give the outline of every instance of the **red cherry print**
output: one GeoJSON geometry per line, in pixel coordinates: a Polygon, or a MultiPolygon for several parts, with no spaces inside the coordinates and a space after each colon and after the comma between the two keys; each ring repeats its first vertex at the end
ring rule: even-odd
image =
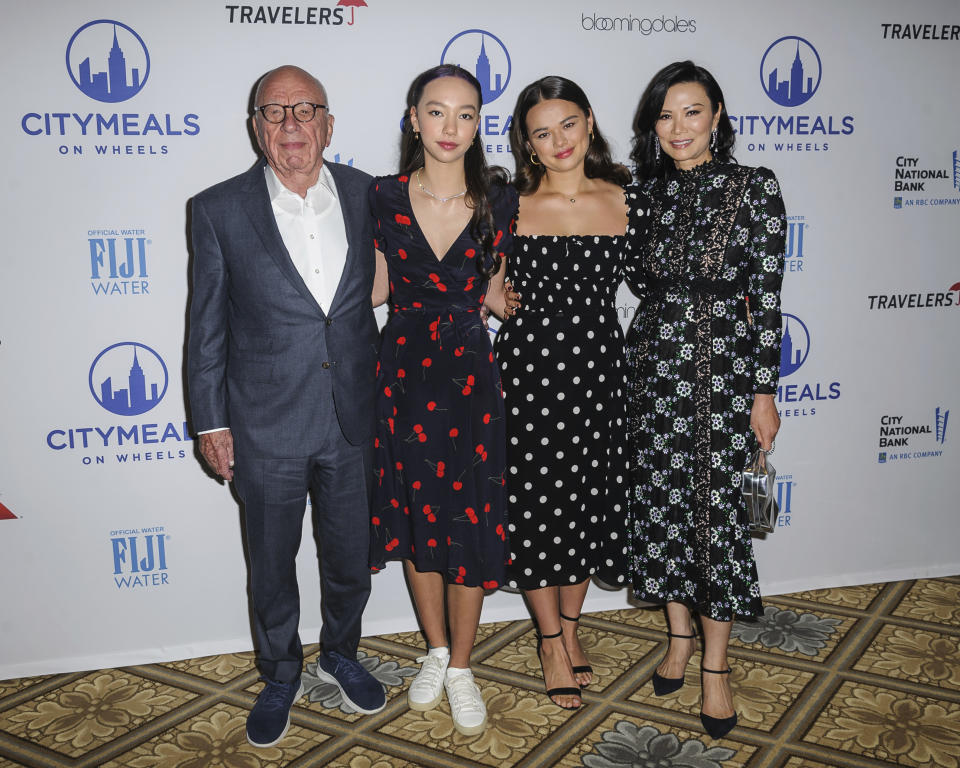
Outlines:
{"type": "Polygon", "coordinates": [[[398,509],[400,505],[398,500],[395,498],[391,498],[390,500],[390,504],[393,508],[398,509]]]}
{"type": "Polygon", "coordinates": [[[424,515],[425,515],[429,516],[432,512],[431,506],[428,504],[424,504],[422,510],[424,515]]]}
{"type": "Polygon", "coordinates": [[[402,462],[398,461],[395,463],[395,467],[397,471],[401,471],[403,470],[403,466],[402,462]]]}
{"type": "Polygon", "coordinates": [[[483,589],[496,589],[498,586],[498,582],[495,580],[488,581],[483,581],[483,589]]]}
{"type": "Polygon", "coordinates": [[[436,473],[437,477],[443,477],[445,470],[445,462],[441,461],[437,461],[436,473]]]}
{"type": "Polygon", "coordinates": [[[437,542],[434,538],[430,538],[427,542],[428,547],[433,548],[437,547],[437,542]]]}
{"type": "Polygon", "coordinates": [[[397,374],[398,378],[403,379],[401,378],[405,378],[405,370],[401,368],[399,368],[397,374]]]}
{"type": "Polygon", "coordinates": [[[434,514],[431,514],[427,516],[428,522],[432,523],[436,523],[436,518],[434,514]]]}
{"type": "Polygon", "coordinates": [[[457,437],[459,433],[458,429],[455,427],[450,429],[449,434],[450,437],[453,438],[457,437]]]}
{"type": "Polygon", "coordinates": [[[454,355],[458,357],[461,357],[464,353],[464,346],[459,346],[461,347],[457,347],[454,351],[454,355]]]}
{"type": "Polygon", "coordinates": [[[410,178],[406,175],[402,175],[398,177],[398,181],[401,183],[407,183],[409,179],[410,178]]]}
{"type": "Polygon", "coordinates": [[[385,386],[384,388],[384,392],[387,397],[391,397],[392,396],[392,392],[390,387],[389,386],[385,386]]]}
{"type": "Polygon", "coordinates": [[[404,514],[404,515],[409,516],[410,513],[409,508],[408,506],[404,506],[403,510],[404,514]]]}
{"type": "Polygon", "coordinates": [[[439,283],[440,279],[438,274],[436,273],[430,273],[429,272],[428,277],[434,284],[439,283]]]}
{"type": "Polygon", "coordinates": [[[421,302],[416,301],[412,303],[412,306],[415,308],[422,308],[422,306],[423,306],[421,302]]]}
{"type": "Polygon", "coordinates": [[[376,366],[376,374],[378,375],[380,371],[380,364],[379,359],[376,366]]]}
{"type": "Polygon", "coordinates": [[[396,342],[398,346],[402,346],[406,344],[406,340],[405,336],[401,336],[397,338],[396,342]]]}
{"type": "Polygon", "coordinates": [[[399,214],[395,214],[395,221],[399,224],[405,226],[410,226],[411,222],[410,218],[404,215],[397,213],[399,214]]]}
{"type": "Polygon", "coordinates": [[[444,283],[440,282],[439,281],[436,285],[437,289],[442,292],[446,292],[447,288],[444,283]]]}
{"type": "Polygon", "coordinates": [[[387,551],[391,551],[396,548],[399,544],[399,540],[397,538],[393,538],[386,546],[385,548],[387,551]]]}
{"type": "Polygon", "coordinates": [[[449,535],[447,538],[447,545],[450,546],[451,544],[451,538],[449,535]]]}
{"type": "Polygon", "coordinates": [[[412,486],[415,490],[419,490],[421,487],[421,481],[417,480],[412,483],[412,486]]]}
{"type": "Polygon", "coordinates": [[[489,424],[491,419],[491,414],[489,413],[485,413],[482,419],[484,424],[489,424]]]}
{"type": "Polygon", "coordinates": [[[492,352],[490,352],[488,357],[488,361],[492,363],[494,362],[494,356],[492,352]]]}
{"type": "Polygon", "coordinates": [[[371,519],[372,524],[375,526],[379,526],[380,524],[380,518],[374,515],[371,519]]]}
{"type": "Polygon", "coordinates": [[[432,363],[432,359],[428,357],[423,359],[422,364],[423,368],[427,368],[431,367],[432,363]]]}
{"type": "Polygon", "coordinates": [[[392,280],[390,280],[389,283],[389,287],[390,293],[394,293],[395,292],[395,288],[394,284],[392,280]]]}
{"type": "Polygon", "coordinates": [[[464,566],[459,566],[458,569],[458,575],[461,576],[465,576],[466,574],[466,570],[464,566]]]}
{"type": "Polygon", "coordinates": [[[470,395],[472,391],[472,387],[468,385],[468,386],[463,387],[461,391],[464,396],[466,396],[470,395]]]}
{"type": "Polygon", "coordinates": [[[405,276],[401,276],[403,281],[408,284],[412,282],[411,281],[409,278],[405,276]]]}
{"type": "Polygon", "coordinates": [[[407,258],[407,254],[405,250],[403,249],[398,249],[398,254],[402,260],[406,260],[407,258]]]}
{"type": "Polygon", "coordinates": [[[466,284],[464,288],[464,291],[469,291],[473,289],[473,284],[475,279],[476,278],[471,276],[467,280],[466,284]]]}
{"type": "Polygon", "coordinates": [[[465,250],[465,254],[467,258],[471,258],[471,259],[475,257],[476,253],[475,249],[472,248],[465,250]]]}
{"type": "Polygon", "coordinates": [[[374,444],[375,448],[378,448],[380,444],[379,438],[377,437],[375,437],[374,444]]]}
{"type": "Polygon", "coordinates": [[[465,511],[469,520],[473,524],[478,524],[478,518],[475,511],[472,507],[467,507],[465,511]]]}
{"type": "Polygon", "coordinates": [[[490,503],[486,503],[484,506],[484,513],[489,513],[491,509],[491,507],[490,503]]]}
{"type": "Polygon", "coordinates": [[[475,452],[478,454],[482,454],[485,450],[484,445],[481,443],[475,447],[475,452]]]}
{"type": "Polygon", "coordinates": [[[464,583],[464,578],[462,575],[458,575],[455,579],[455,583],[462,584],[464,583]]]}
{"type": "Polygon", "coordinates": [[[418,438],[419,442],[423,443],[427,441],[427,435],[424,433],[419,433],[418,438]]]}
{"type": "Polygon", "coordinates": [[[493,245],[496,246],[498,245],[503,236],[503,232],[502,230],[498,230],[496,236],[494,240],[493,245]]]}
{"type": "Polygon", "coordinates": [[[423,426],[419,424],[415,424],[413,427],[413,431],[418,434],[423,432],[423,426]]]}
{"type": "Polygon", "coordinates": [[[387,423],[388,421],[388,427],[391,434],[394,434],[394,419],[392,418],[388,418],[387,423]]]}
{"type": "Polygon", "coordinates": [[[488,455],[488,454],[485,450],[481,455],[481,457],[484,462],[487,461],[488,455]]]}
{"type": "Polygon", "coordinates": [[[467,385],[470,386],[474,385],[475,381],[475,377],[471,374],[467,376],[467,385]]]}
{"type": "Polygon", "coordinates": [[[437,405],[435,401],[431,401],[427,403],[427,407],[428,411],[434,411],[437,405]]]}
{"type": "Polygon", "coordinates": [[[453,490],[458,491],[462,489],[463,485],[461,481],[458,480],[453,482],[453,490]]]}

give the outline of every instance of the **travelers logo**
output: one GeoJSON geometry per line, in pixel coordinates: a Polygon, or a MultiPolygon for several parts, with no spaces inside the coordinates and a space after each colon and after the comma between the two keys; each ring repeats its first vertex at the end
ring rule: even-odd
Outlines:
{"type": "Polygon", "coordinates": [[[144,345],[133,342],[121,342],[104,349],[95,359],[89,372],[89,386],[94,399],[104,408],[112,413],[124,416],[139,415],[147,412],[159,404],[166,392],[168,383],[168,373],[165,363],[155,351],[144,345]]]}
{"type": "Polygon", "coordinates": [[[441,64],[456,64],[474,73],[482,88],[482,98],[485,106],[498,98],[506,89],[509,83],[511,74],[511,60],[506,47],[500,39],[488,31],[479,29],[470,29],[457,34],[446,44],[441,55],[441,64]]]}
{"type": "Polygon", "coordinates": [[[66,55],[67,68],[73,82],[83,93],[97,101],[111,103],[126,101],[136,95],[144,86],[149,76],[150,63],[148,50],[142,38],[130,26],[114,20],[97,20],[85,24],[76,31],[68,43],[66,55]]]}
{"type": "Polygon", "coordinates": [[[786,377],[797,371],[806,360],[809,353],[810,343],[809,331],[803,322],[798,317],[783,312],[782,319],[783,329],[781,347],[781,362],[780,373],[781,377],[786,377]]]}
{"type": "Polygon", "coordinates": [[[785,36],[774,42],[766,51],[761,62],[761,79],[762,85],[769,98],[780,106],[791,107],[802,105],[812,97],[820,85],[822,70],[820,58],[815,48],[806,40],[797,36],[785,36]]]}
{"type": "Polygon", "coordinates": [[[16,515],[13,514],[11,510],[1,503],[0,504],[0,520],[4,520],[17,519],[16,515]]]}

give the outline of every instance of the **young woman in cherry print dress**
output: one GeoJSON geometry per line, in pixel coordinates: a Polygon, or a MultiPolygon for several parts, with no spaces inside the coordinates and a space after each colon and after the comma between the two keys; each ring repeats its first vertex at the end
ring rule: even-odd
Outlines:
{"type": "Polygon", "coordinates": [[[389,560],[402,559],[429,647],[407,696],[413,709],[427,710],[439,704],[445,686],[456,728],[463,733],[479,733],[485,725],[485,707],[468,668],[485,591],[502,586],[509,557],[505,503],[504,411],[499,374],[480,311],[484,304],[501,317],[507,312],[503,284],[506,253],[510,251],[516,198],[501,169],[488,169],[478,133],[482,92],[474,77],[458,67],[443,64],[420,75],[411,85],[402,141],[400,175],[377,179],[369,192],[379,253],[374,305],[390,299],[390,318],[383,332],[378,377],[375,501],[373,510],[371,565],[378,570],[389,560]]]}

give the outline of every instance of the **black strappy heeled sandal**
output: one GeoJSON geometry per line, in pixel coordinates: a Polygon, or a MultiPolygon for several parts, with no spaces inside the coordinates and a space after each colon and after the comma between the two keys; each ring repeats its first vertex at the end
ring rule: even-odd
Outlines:
{"type": "MultiPolygon", "coordinates": [[[[581,704],[571,707],[564,707],[552,699],[556,696],[573,696],[582,697],[582,690],[578,687],[568,687],[546,688],[546,694],[554,704],[562,708],[571,710],[578,709],[582,706],[582,698],[581,704]]],[[[541,653],[542,641],[545,639],[553,639],[562,637],[562,631],[554,634],[544,635],[537,633],[537,654],[541,664],[541,668],[544,679],[545,688],[546,686],[546,674],[543,668],[543,663],[541,653]]]]}
{"type": "MultiPolygon", "coordinates": [[[[723,718],[715,718],[705,714],[701,709],[700,718],[706,732],[714,739],[719,739],[726,735],[737,724],[738,718],[736,711],[731,717],[723,718]]],[[[708,669],[701,666],[701,671],[707,673],[721,675],[728,675],[732,672],[729,668],[721,671],[708,669]]]]}
{"type": "MultiPolygon", "coordinates": [[[[667,678],[660,675],[655,671],[652,677],[655,696],[664,696],[679,690],[684,684],[684,677],[676,678],[667,678]]],[[[687,635],[675,634],[668,630],[666,634],[669,638],[690,639],[696,639],[696,633],[687,635]]]]}
{"type": "MultiPolygon", "coordinates": [[[[581,674],[585,673],[593,675],[593,670],[591,665],[577,665],[572,667],[574,674],[581,674]]],[[[560,613],[560,618],[569,622],[578,623],[580,618],[579,614],[576,618],[572,618],[560,613]]]]}

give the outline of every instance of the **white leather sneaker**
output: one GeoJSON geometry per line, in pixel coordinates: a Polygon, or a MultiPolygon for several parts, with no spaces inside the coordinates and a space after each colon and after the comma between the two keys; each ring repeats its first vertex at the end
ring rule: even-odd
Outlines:
{"type": "Polygon", "coordinates": [[[479,689],[474,680],[471,669],[449,668],[446,671],[444,685],[450,706],[452,718],[457,731],[464,735],[475,735],[480,733],[485,729],[487,717],[486,708],[479,689]]]}
{"type": "Polygon", "coordinates": [[[421,663],[421,668],[408,689],[408,703],[411,709],[419,711],[431,710],[439,704],[443,696],[444,678],[449,662],[449,649],[446,647],[430,648],[427,655],[417,658],[417,662],[421,663]]]}

